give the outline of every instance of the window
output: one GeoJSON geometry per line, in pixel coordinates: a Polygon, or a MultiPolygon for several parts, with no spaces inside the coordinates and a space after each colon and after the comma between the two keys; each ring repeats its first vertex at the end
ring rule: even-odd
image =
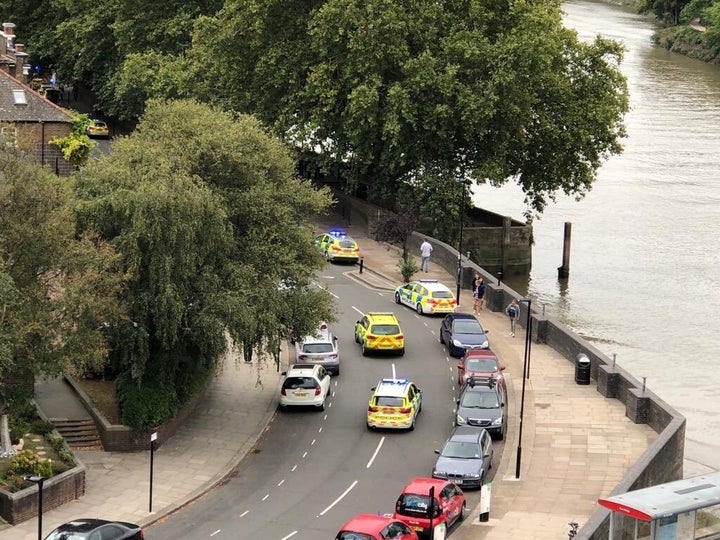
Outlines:
{"type": "Polygon", "coordinates": [[[378,396],[376,399],[376,405],[382,407],[402,407],[404,403],[403,397],[392,397],[378,396]]]}
{"type": "Polygon", "coordinates": [[[320,353],[326,353],[333,352],[333,347],[331,343],[312,343],[308,344],[303,344],[302,352],[311,354],[320,353]]]}
{"type": "Polygon", "coordinates": [[[27,105],[27,101],[25,93],[23,89],[14,89],[13,92],[13,96],[15,105],[27,105]]]}
{"type": "Polygon", "coordinates": [[[392,324],[375,324],[372,329],[371,332],[376,335],[395,335],[400,333],[399,326],[392,324]]]}
{"type": "Polygon", "coordinates": [[[2,127],[0,130],[0,137],[6,148],[7,147],[17,147],[17,129],[14,127],[2,127]]]}

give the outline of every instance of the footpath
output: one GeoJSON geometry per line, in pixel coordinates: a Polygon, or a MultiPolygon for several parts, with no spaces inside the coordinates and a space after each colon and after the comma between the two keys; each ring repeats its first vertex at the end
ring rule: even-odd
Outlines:
{"type": "MultiPolygon", "coordinates": [[[[525,540],[566,539],[569,520],[583,525],[597,507],[596,499],[609,493],[657,435],[649,426],[633,424],[625,415],[624,406],[616,400],[603,398],[592,386],[574,384],[574,366],[552,348],[533,342],[525,391],[520,475],[516,478],[517,451],[525,333],[522,328],[511,338],[506,315],[483,310],[477,317],[488,330],[492,347],[506,367],[509,393],[509,428],[502,458],[495,465],[489,522],[478,522],[478,509],[450,535],[455,540],[475,539],[504,540],[515,537],[525,540]]],[[[43,514],[43,534],[62,523],[80,517],[96,517],[133,522],[147,526],[196,499],[223,481],[251,450],[272,419],[277,407],[280,376],[272,362],[244,364],[235,350],[227,354],[223,368],[209,388],[205,399],[178,433],[154,453],[153,511],[149,514],[149,452],[123,453],[81,450],[75,453],[86,467],[86,496],[43,514]]],[[[369,239],[362,231],[344,227],[360,244],[364,265],[349,268],[347,274],[372,288],[391,290],[402,281],[397,268],[399,249],[369,239]]],[[[74,396],[60,381],[37,383],[37,401],[48,417],[62,416],[63,403],[73,404],[74,396]]],[[[37,536],[37,519],[0,531],[0,540],[34,540],[37,536]]],[[[436,278],[453,288],[454,277],[431,261],[429,273],[418,273],[415,278],[436,278]]],[[[459,311],[472,311],[472,297],[469,289],[461,292],[459,311]]]]}

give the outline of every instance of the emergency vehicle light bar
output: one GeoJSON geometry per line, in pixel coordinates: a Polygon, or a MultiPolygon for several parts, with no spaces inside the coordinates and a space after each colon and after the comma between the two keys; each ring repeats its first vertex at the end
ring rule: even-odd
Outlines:
{"type": "Polygon", "coordinates": [[[386,384],[407,384],[407,379],[382,379],[381,383],[386,384]]]}

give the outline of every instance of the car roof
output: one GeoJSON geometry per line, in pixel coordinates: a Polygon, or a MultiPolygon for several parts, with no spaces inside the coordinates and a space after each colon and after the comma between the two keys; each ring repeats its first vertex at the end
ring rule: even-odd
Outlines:
{"type": "MultiPolygon", "coordinates": [[[[466,384],[463,388],[463,392],[487,392],[491,391],[496,393],[498,392],[497,388],[496,379],[494,378],[486,378],[489,380],[486,382],[480,381],[473,384],[466,384]],[[495,382],[490,383],[489,379],[493,379],[495,382]]],[[[479,378],[475,378],[477,382],[479,378]]]]}
{"type": "Polygon", "coordinates": [[[467,349],[465,355],[466,358],[478,358],[493,359],[499,362],[497,355],[490,349],[467,349]]]}
{"type": "Polygon", "coordinates": [[[411,493],[423,495],[429,495],[430,487],[435,487],[436,491],[435,495],[439,497],[439,493],[438,489],[442,489],[449,481],[445,480],[425,477],[419,477],[410,481],[403,490],[402,493],[411,493]]]}
{"type": "Polygon", "coordinates": [[[437,280],[429,279],[422,279],[415,282],[421,284],[431,291],[444,290],[450,291],[449,287],[445,285],[437,280]]]}
{"type": "Polygon", "coordinates": [[[452,320],[463,319],[472,319],[477,321],[477,319],[474,315],[469,313],[456,312],[454,313],[450,313],[446,316],[452,320]]]}
{"type": "Polygon", "coordinates": [[[376,323],[380,323],[384,322],[386,323],[390,322],[394,323],[398,323],[397,318],[394,313],[390,312],[369,312],[364,314],[371,322],[376,323]]]}
{"type": "Polygon", "coordinates": [[[477,427],[461,425],[455,428],[448,439],[448,441],[461,442],[470,442],[479,443],[485,429],[478,429],[477,427]]]}
{"type": "Polygon", "coordinates": [[[327,342],[331,341],[332,334],[326,322],[321,322],[315,334],[306,336],[302,339],[302,343],[306,343],[327,342]]]}
{"type": "Polygon", "coordinates": [[[286,373],[286,377],[297,376],[305,376],[314,375],[314,373],[317,369],[323,366],[312,364],[292,364],[288,369],[286,373]]]}
{"type": "Polygon", "coordinates": [[[381,379],[375,389],[374,395],[386,397],[403,397],[407,391],[407,388],[413,383],[406,379],[381,379]]]}
{"type": "Polygon", "coordinates": [[[56,530],[82,532],[88,532],[93,530],[100,526],[110,523],[109,521],[95,518],[81,518],[59,525],[56,530]]]}
{"type": "Polygon", "coordinates": [[[351,530],[356,532],[372,534],[376,533],[378,529],[382,528],[388,524],[399,520],[384,515],[372,514],[359,514],[351,519],[341,527],[340,531],[347,530],[351,530]]]}

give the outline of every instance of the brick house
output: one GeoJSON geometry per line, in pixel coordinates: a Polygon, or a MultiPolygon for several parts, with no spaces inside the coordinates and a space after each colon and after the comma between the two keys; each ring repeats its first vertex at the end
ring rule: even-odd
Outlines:
{"type": "Polygon", "coordinates": [[[50,167],[57,175],[66,176],[72,173],[74,166],[64,158],[61,151],[49,142],[53,139],[69,135],[72,131],[72,116],[65,110],[39,94],[27,85],[30,68],[23,45],[14,43],[15,36],[13,23],[3,23],[3,29],[0,33],[0,145],[17,148],[35,162],[50,167]]]}

